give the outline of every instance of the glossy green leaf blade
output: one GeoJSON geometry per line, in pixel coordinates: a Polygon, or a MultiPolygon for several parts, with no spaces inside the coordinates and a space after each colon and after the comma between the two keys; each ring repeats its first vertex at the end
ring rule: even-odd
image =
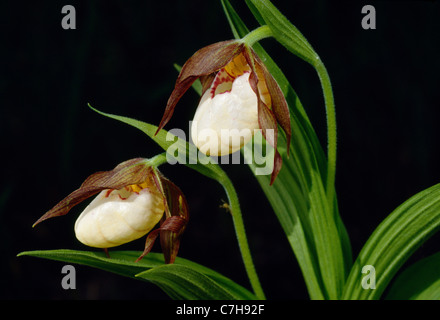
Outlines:
{"type": "MultiPolygon", "coordinates": [[[[322,291],[322,280],[319,271],[316,252],[310,231],[310,227],[303,215],[308,211],[307,204],[301,184],[295,179],[291,179],[288,174],[290,170],[296,170],[293,163],[284,162],[282,169],[275,182],[271,187],[269,184],[270,180],[267,176],[259,175],[255,176],[263,190],[275,213],[284,231],[301,268],[309,294],[312,299],[324,299],[324,294],[322,291]]],[[[246,148],[252,147],[247,145],[246,148]]]]}
{"type": "Polygon", "coordinates": [[[136,275],[136,277],[144,279],[156,284],[158,286],[174,299],[203,300],[231,300],[242,299],[245,297],[239,297],[233,292],[222,286],[211,278],[193,268],[177,264],[170,264],[154,268],[136,275]]]}
{"type": "Polygon", "coordinates": [[[394,281],[385,299],[394,300],[440,300],[440,251],[415,263],[402,272],[394,281]]]}
{"type": "MultiPolygon", "coordinates": [[[[311,299],[337,298],[341,293],[344,282],[352,263],[351,247],[347,232],[338,213],[336,199],[333,217],[326,202],[324,183],[326,176],[326,158],[313,128],[297,95],[282,72],[258,42],[253,48],[266,64],[285,95],[291,112],[292,133],[291,153],[289,159],[282,151],[283,161],[283,167],[274,185],[270,188],[267,176],[256,176],[275,212],[288,238],[303,273],[311,299]]],[[[225,11],[232,28],[238,37],[244,37],[249,31],[228,1],[223,1],[225,11]]],[[[279,146],[285,146],[286,141],[284,135],[280,133],[279,146]]],[[[247,161],[251,164],[252,172],[256,172],[252,161],[247,161]]]]}
{"type": "MultiPolygon", "coordinates": [[[[345,268],[339,233],[337,226],[326,201],[325,191],[316,166],[306,166],[305,163],[313,163],[313,159],[301,158],[307,154],[302,149],[308,149],[304,141],[299,140],[298,135],[293,135],[291,144],[292,154],[290,159],[283,155],[283,166],[277,179],[273,185],[269,186],[269,176],[255,175],[258,180],[274,210],[287,236],[304,275],[309,292],[312,299],[336,299],[340,296],[345,279],[345,268]],[[301,175],[303,168],[307,168],[307,174],[301,175]]],[[[255,161],[248,161],[250,167],[255,172],[255,161]]],[[[285,143],[285,137],[278,138],[285,143]]],[[[247,145],[246,149],[253,146],[247,145]]]]}
{"type": "MultiPolygon", "coordinates": [[[[147,277],[138,276],[148,270],[151,271],[166,266],[162,254],[150,252],[148,255],[138,262],[134,261],[141,255],[142,251],[110,251],[110,258],[106,257],[104,253],[100,252],[81,251],[73,250],[61,249],[59,250],[50,250],[30,251],[22,252],[17,256],[30,256],[89,266],[114,273],[131,278],[148,280],[147,277]]],[[[211,283],[216,288],[215,293],[216,297],[234,299],[255,299],[254,295],[246,289],[220,274],[210,269],[188,260],[177,257],[174,265],[180,267],[180,277],[192,277],[196,274],[203,279],[204,283],[211,283]],[[224,294],[220,297],[219,291],[224,294]]],[[[198,298],[203,299],[209,299],[216,298],[208,292],[199,292],[198,298]]],[[[186,296],[181,291],[176,283],[177,289],[180,294],[179,298],[186,299],[193,299],[193,295],[186,296]]],[[[170,278],[178,267],[174,269],[163,269],[159,274],[165,277],[166,270],[170,270],[170,278]]],[[[172,284],[164,291],[167,293],[173,290],[172,284]]]]}
{"type": "Polygon", "coordinates": [[[417,248],[440,228],[440,183],[415,195],[394,210],[375,230],[365,244],[355,262],[347,281],[344,291],[343,299],[370,299],[379,299],[392,278],[403,264],[417,248]],[[376,282],[376,289],[363,289],[361,284],[362,278],[366,275],[361,273],[364,265],[370,265],[375,268],[376,282]]]}
{"type": "Polygon", "coordinates": [[[17,255],[20,256],[30,256],[58,261],[85,265],[114,273],[120,275],[128,277],[133,277],[138,273],[156,266],[164,265],[163,255],[152,253],[148,255],[148,258],[144,259],[137,263],[134,261],[140,256],[141,252],[133,251],[112,251],[110,260],[103,252],[81,251],[66,249],[58,249],[56,250],[44,250],[26,251],[17,255]]]}

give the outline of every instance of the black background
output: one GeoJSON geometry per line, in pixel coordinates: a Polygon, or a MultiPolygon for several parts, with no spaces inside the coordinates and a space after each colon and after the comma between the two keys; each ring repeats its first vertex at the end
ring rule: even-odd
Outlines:
{"type": "MultiPolygon", "coordinates": [[[[139,156],[151,157],[163,150],[138,130],[96,114],[87,107],[88,102],[102,111],[123,115],[158,124],[177,75],[172,63],[183,64],[196,50],[211,43],[233,38],[219,1],[194,0],[186,1],[96,1],[2,1],[0,5],[1,40],[0,107],[1,171],[0,200],[0,297],[4,299],[167,299],[166,295],[153,285],[82,266],[76,266],[77,290],[61,289],[62,263],[27,257],[15,257],[20,251],[64,248],[88,250],[74,238],[73,224],[81,208],[76,208],[67,216],[48,221],[32,229],[33,222],[74,189],[92,172],[111,169],[122,161],[139,156]],[[75,5],[77,18],[75,30],[63,30],[61,8],[67,4],[75,5]]],[[[394,208],[414,194],[439,182],[439,82],[440,62],[439,27],[440,7],[437,1],[289,1],[273,0],[275,4],[306,37],[324,61],[332,81],[337,109],[338,147],[337,190],[341,215],[350,235],[355,257],[373,230],[394,208]],[[377,30],[363,30],[361,8],[367,4],[375,5],[377,16],[377,30]]],[[[210,267],[249,288],[236,241],[231,218],[220,206],[226,195],[219,184],[185,167],[163,165],[160,170],[186,193],[191,211],[191,220],[181,244],[180,256],[210,267]]],[[[238,190],[255,264],[268,299],[307,299],[307,292],[300,271],[284,234],[271,208],[246,165],[224,166],[238,190]]],[[[325,112],[319,81],[314,69],[290,53],[271,38],[261,42],[282,69],[301,99],[325,148],[326,142],[325,112]]],[[[188,132],[188,121],[192,119],[199,97],[189,90],[179,103],[174,116],[165,129],[181,128],[188,132]]],[[[408,262],[413,262],[438,250],[438,236],[433,236],[408,262]]],[[[235,0],[233,4],[250,29],[258,26],[243,1],[235,0]]],[[[130,250],[143,250],[144,238],[119,248],[130,250]]]]}

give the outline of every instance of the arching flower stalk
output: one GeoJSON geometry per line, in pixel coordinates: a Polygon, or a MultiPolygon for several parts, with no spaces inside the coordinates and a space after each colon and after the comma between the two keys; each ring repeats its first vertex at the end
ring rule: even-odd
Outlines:
{"type": "Polygon", "coordinates": [[[229,154],[238,150],[251,140],[255,132],[260,129],[267,142],[275,149],[274,164],[270,183],[273,183],[281,168],[282,162],[281,156],[277,150],[278,123],[285,132],[287,139],[287,155],[289,151],[291,132],[290,116],[286,100],[279,86],[266,67],[250,46],[241,40],[230,40],[212,44],[199,50],[184,64],[178,77],[173,91],[169,99],[157,132],[161,130],[171,118],[176,104],[196,79],[200,79],[202,86],[202,96],[194,117],[191,130],[192,140],[200,151],[208,155],[221,156],[229,154]]]}
{"type": "Polygon", "coordinates": [[[166,263],[173,263],[177,255],[181,236],[184,231],[189,218],[188,207],[185,197],[178,187],[162,175],[156,167],[149,165],[148,159],[136,158],[121,163],[111,171],[98,172],[88,177],[79,188],[70,194],[35,222],[34,226],[47,219],[67,214],[73,207],[88,198],[99,193],[80,215],[75,224],[75,233],[78,240],[87,246],[107,249],[124,244],[144,236],[148,233],[143,253],[136,261],[141,259],[150,252],[156,239],[160,234],[160,240],[166,263]],[[151,231],[157,223],[161,223],[159,227],[151,231]]]}

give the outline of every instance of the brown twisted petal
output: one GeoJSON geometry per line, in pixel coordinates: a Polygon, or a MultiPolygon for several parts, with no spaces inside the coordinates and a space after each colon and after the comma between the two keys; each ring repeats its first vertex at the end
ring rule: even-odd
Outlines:
{"type": "Polygon", "coordinates": [[[260,127],[262,129],[262,133],[267,142],[273,147],[275,151],[275,155],[273,169],[271,176],[270,185],[273,184],[278,174],[281,169],[282,163],[282,159],[277,149],[278,133],[278,129],[276,120],[274,115],[272,111],[259,99],[258,106],[258,115],[260,127]],[[267,134],[267,130],[274,130],[274,135],[267,134]]]}
{"type": "Polygon", "coordinates": [[[161,224],[160,227],[149,233],[146,240],[145,248],[141,255],[137,258],[135,262],[139,261],[150,252],[159,234],[161,239],[161,244],[164,255],[165,263],[170,264],[174,263],[175,259],[177,255],[180,244],[180,237],[186,225],[187,220],[177,216],[173,216],[164,220],[161,224]],[[165,248],[162,241],[164,233],[169,234],[171,241],[171,245],[166,247],[165,248]]]}
{"type": "MultiPolygon", "coordinates": [[[[273,184],[278,174],[281,169],[282,163],[282,159],[277,149],[278,132],[278,128],[276,118],[273,112],[265,105],[260,96],[258,86],[258,74],[256,69],[257,65],[255,60],[257,57],[251,48],[247,48],[250,49],[243,52],[248,63],[251,67],[252,71],[249,80],[251,86],[253,90],[256,94],[258,102],[258,119],[260,128],[264,137],[269,144],[274,148],[275,152],[274,164],[273,169],[271,176],[270,185],[273,184]],[[273,130],[274,134],[270,135],[267,134],[267,130],[273,130]]],[[[271,100],[273,105],[273,100],[271,95],[271,100]]]]}
{"type": "Polygon", "coordinates": [[[291,136],[291,127],[290,114],[286,100],[278,84],[257,55],[254,55],[255,61],[255,67],[261,71],[265,79],[268,91],[271,98],[272,110],[259,105],[259,119],[261,128],[273,128],[275,131],[274,137],[275,141],[271,142],[269,137],[269,141],[265,135],[266,140],[275,148],[275,153],[274,164],[270,184],[271,186],[273,184],[282,167],[282,158],[276,148],[278,139],[277,138],[278,133],[277,130],[277,123],[279,123],[281,127],[286,134],[287,140],[286,142],[287,146],[287,155],[289,157],[291,136]]]}
{"type": "Polygon", "coordinates": [[[211,73],[211,74],[204,76],[199,77],[202,87],[201,97],[203,97],[203,96],[206,91],[206,90],[210,89],[211,86],[216,76],[216,73],[211,73]]]}
{"type": "Polygon", "coordinates": [[[163,230],[160,234],[160,241],[166,263],[173,263],[180,247],[180,239],[186,228],[186,225],[189,219],[189,211],[187,202],[181,190],[169,180],[163,180],[166,189],[167,201],[170,217],[167,219],[180,218],[174,222],[177,226],[177,231],[169,230],[163,230]]]}
{"type": "Polygon", "coordinates": [[[283,94],[278,84],[259,57],[255,55],[256,68],[261,70],[266,82],[267,88],[271,97],[272,106],[272,110],[277,122],[278,122],[283,130],[286,134],[287,140],[287,155],[289,155],[291,135],[291,127],[290,114],[287,103],[283,94]]]}
{"type": "Polygon", "coordinates": [[[157,172],[155,172],[154,179],[156,185],[163,195],[164,196],[165,210],[165,216],[162,218],[160,227],[150,233],[147,237],[144,250],[140,257],[135,261],[137,262],[150,252],[156,239],[160,235],[160,241],[166,264],[174,263],[176,257],[180,246],[180,239],[185,229],[189,219],[189,214],[188,205],[182,191],[173,183],[157,172]]]}
{"type": "MultiPolygon", "coordinates": [[[[168,100],[164,114],[156,132],[156,134],[165,126],[172,117],[176,104],[193,83],[196,80],[200,77],[209,75],[221,69],[243,50],[244,46],[245,45],[235,40],[229,40],[212,44],[199,50],[185,62],[176,81],[175,87],[168,100]]],[[[205,87],[213,81],[208,78],[210,82],[203,81],[202,85],[205,87]]]]}
{"type": "Polygon", "coordinates": [[[146,181],[149,177],[152,169],[144,164],[146,159],[140,158],[136,158],[134,159],[128,160],[120,164],[110,171],[104,171],[95,173],[88,177],[82,184],[79,189],[75,190],[36,221],[33,226],[34,226],[43,221],[50,218],[67,214],[71,208],[88,198],[106,189],[120,189],[128,185],[140,184],[146,181]]]}

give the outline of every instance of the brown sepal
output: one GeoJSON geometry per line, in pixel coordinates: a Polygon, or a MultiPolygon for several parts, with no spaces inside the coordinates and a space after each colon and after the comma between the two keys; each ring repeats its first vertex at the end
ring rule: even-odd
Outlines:
{"type": "Polygon", "coordinates": [[[243,50],[244,45],[236,40],[227,40],[209,45],[199,50],[185,62],[176,81],[175,87],[169,98],[161,121],[156,132],[156,135],[168,122],[172,116],[177,103],[183,95],[190,87],[197,78],[209,75],[221,69],[243,50]]]}
{"type": "Polygon", "coordinates": [[[33,227],[39,223],[47,219],[67,214],[71,208],[88,198],[106,189],[120,189],[128,185],[135,184],[139,184],[145,182],[148,178],[150,174],[151,168],[144,163],[146,159],[140,158],[137,158],[128,160],[120,164],[110,171],[103,171],[95,173],[88,177],[82,184],[79,189],[74,191],[47,212],[34,223],[33,227]]]}

